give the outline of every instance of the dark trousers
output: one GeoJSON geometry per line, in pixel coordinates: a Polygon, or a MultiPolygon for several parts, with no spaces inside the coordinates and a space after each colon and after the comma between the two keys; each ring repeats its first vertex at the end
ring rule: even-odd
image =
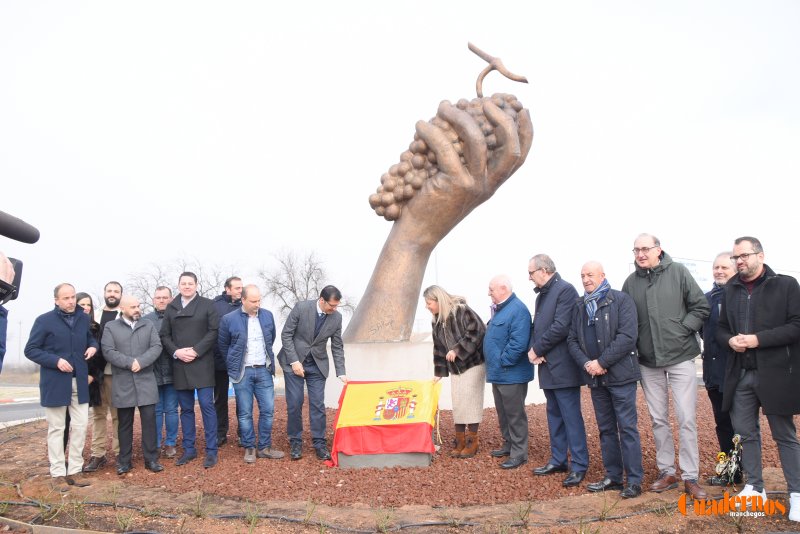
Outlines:
{"type": "MultiPolygon", "coordinates": [[[[148,462],[156,462],[158,458],[158,450],[156,436],[155,413],[155,403],[138,407],[140,416],[141,434],[141,442],[144,460],[148,462]]],[[[135,406],[126,408],[118,408],[118,430],[120,451],[117,460],[118,466],[130,466],[132,461],[133,427],[135,406]]]]}
{"type": "Polygon", "coordinates": [[[527,393],[528,383],[520,384],[492,384],[492,391],[502,437],[504,441],[503,448],[510,451],[510,458],[522,457],[527,460],[528,456],[528,419],[525,410],[525,400],[527,393]]]}
{"type": "Polygon", "coordinates": [[[290,443],[297,443],[302,442],[303,423],[302,418],[302,408],[304,401],[304,383],[308,391],[309,411],[309,418],[312,442],[315,448],[325,446],[326,418],[324,399],[324,393],[326,378],[321,372],[311,356],[303,362],[305,377],[300,377],[290,372],[284,374],[285,388],[285,398],[287,405],[287,432],[290,443]]]}
{"type": "Polygon", "coordinates": [[[716,433],[719,444],[719,451],[726,452],[730,451],[732,447],[732,441],[734,433],[730,415],[728,411],[722,411],[722,400],[723,396],[721,391],[717,388],[707,388],[707,392],[712,408],[715,424],[716,433]]]}
{"type": "Polygon", "coordinates": [[[567,465],[567,453],[569,452],[570,461],[569,466],[570,471],[584,473],[588,468],[588,449],[586,440],[585,427],[581,412],[580,397],[580,387],[570,387],[572,388],[543,389],[547,403],[546,409],[550,441],[551,455],[549,463],[556,465],[567,465]]]}
{"type": "MultiPolygon", "coordinates": [[[[217,434],[218,442],[227,436],[229,428],[229,415],[228,404],[229,398],[228,394],[229,390],[229,377],[227,371],[221,371],[217,370],[215,373],[214,404],[217,420],[217,434]]],[[[238,429],[236,434],[240,436],[238,429]]]]}
{"type": "MultiPolygon", "coordinates": [[[[762,446],[759,417],[760,400],[756,391],[758,384],[758,370],[743,371],[735,390],[731,412],[731,418],[735,432],[742,437],[742,467],[748,484],[753,485],[754,489],[763,489],[762,462],[762,446]]],[[[792,415],[766,414],[773,439],[777,445],[784,475],[789,493],[800,492],[800,445],[792,415]]],[[[786,394],[797,394],[797,392],[786,392],[786,394]]]]}
{"type": "Polygon", "coordinates": [[[623,472],[627,473],[627,483],[641,485],[643,477],[642,454],[636,405],[637,382],[622,385],[591,388],[591,396],[595,412],[600,438],[602,458],[607,477],[614,482],[624,483],[623,472]]]}
{"type": "Polygon", "coordinates": [[[196,453],[195,443],[196,439],[196,430],[194,410],[195,403],[194,392],[196,391],[203,421],[207,455],[217,455],[217,423],[213,400],[213,387],[206,387],[193,390],[177,390],[180,412],[180,422],[182,434],[182,445],[185,453],[196,453]]]}

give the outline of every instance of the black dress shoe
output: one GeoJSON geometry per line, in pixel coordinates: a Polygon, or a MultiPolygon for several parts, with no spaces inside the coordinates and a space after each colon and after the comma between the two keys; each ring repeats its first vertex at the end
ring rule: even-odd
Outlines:
{"type": "Polygon", "coordinates": [[[118,466],[116,471],[118,475],[123,475],[131,471],[133,466],[129,465],[121,465],[119,466],[118,466]]]}
{"type": "Polygon", "coordinates": [[[510,451],[506,449],[495,449],[490,452],[491,457],[499,458],[502,457],[510,456],[510,451]]]}
{"type": "Polygon", "coordinates": [[[642,494],[642,489],[640,485],[636,484],[629,484],[620,492],[620,496],[625,499],[638,497],[642,494]]]}
{"type": "Polygon", "coordinates": [[[562,483],[563,487],[572,487],[577,486],[584,480],[586,472],[569,472],[568,476],[564,479],[562,483]]]}
{"type": "Polygon", "coordinates": [[[290,456],[291,460],[298,460],[302,458],[302,444],[294,442],[290,444],[290,456]]]}
{"type": "Polygon", "coordinates": [[[215,454],[207,454],[204,460],[203,467],[207,469],[211,468],[217,465],[218,459],[217,455],[215,454]]]}
{"type": "Polygon", "coordinates": [[[325,446],[321,446],[323,447],[319,447],[315,448],[316,456],[319,460],[330,460],[331,456],[329,452],[325,446]]]}
{"type": "Polygon", "coordinates": [[[597,492],[615,490],[622,490],[624,487],[621,482],[615,482],[608,478],[604,478],[602,481],[591,483],[587,485],[587,490],[591,492],[597,492]]]}
{"type": "Polygon", "coordinates": [[[160,472],[164,469],[162,465],[156,461],[151,461],[153,462],[145,462],[145,468],[150,471],[155,473],[160,472]]]}
{"type": "Polygon", "coordinates": [[[499,465],[503,469],[512,469],[517,468],[526,463],[527,463],[527,459],[521,456],[519,457],[510,458],[499,465]]]}
{"type": "Polygon", "coordinates": [[[175,465],[178,466],[184,465],[192,461],[197,458],[197,454],[195,453],[188,453],[184,452],[184,454],[176,461],[175,465]]]}
{"type": "Polygon", "coordinates": [[[566,465],[559,466],[549,463],[544,466],[538,467],[533,469],[533,473],[540,476],[560,472],[567,472],[568,470],[566,465]]]}

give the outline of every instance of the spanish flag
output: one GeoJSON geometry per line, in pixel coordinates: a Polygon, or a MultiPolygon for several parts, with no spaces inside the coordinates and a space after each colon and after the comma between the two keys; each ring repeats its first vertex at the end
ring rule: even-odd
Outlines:
{"type": "Polygon", "coordinates": [[[433,454],[435,450],[432,437],[441,385],[430,380],[410,380],[406,381],[360,382],[351,381],[344,386],[339,401],[339,408],[334,424],[335,432],[332,447],[332,466],[338,466],[338,453],[353,455],[413,453],[433,454]]]}

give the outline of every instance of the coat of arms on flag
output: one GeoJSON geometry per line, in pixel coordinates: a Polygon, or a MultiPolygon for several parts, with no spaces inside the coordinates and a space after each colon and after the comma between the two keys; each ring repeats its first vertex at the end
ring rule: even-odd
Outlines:
{"type": "Polygon", "coordinates": [[[435,451],[432,440],[432,436],[441,385],[431,381],[409,380],[400,382],[349,382],[342,391],[335,423],[334,443],[332,448],[333,464],[338,465],[338,453],[350,458],[373,455],[386,458],[396,455],[423,454],[430,463],[430,456],[435,451]]]}

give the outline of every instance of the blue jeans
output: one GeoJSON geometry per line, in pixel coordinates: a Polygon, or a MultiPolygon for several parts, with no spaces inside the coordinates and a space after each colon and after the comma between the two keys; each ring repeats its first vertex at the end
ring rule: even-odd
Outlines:
{"type": "Polygon", "coordinates": [[[285,398],[287,405],[287,432],[290,443],[301,443],[303,430],[302,413],[302,408],[304,401],[304,383],[308,391],[310,428],[311,432],[312,443],[315,448],[324,447],[326,443],[325,435],[326,431],[326,417],[324,401],[324,393],[326,378],[313,361],[303,361],[305,377],[297,376],[290,372],[284,374],[285,386],[285,398]]]}
{"type": "Polygon", "coordinates": [[[159,398],[155,410],[155,419],[157,442],[157,448],[161,448],[162,430],[164,423],[166,426],[166,438],[164,441],[164,446],[176,446],[179,422],[178,409],[178,400],[177,393],[172,384],[158,385],[159,398]]]}
{"type": "MultiPolygon", "coordinates": [[[[216,412],[214,406],[214,386],[195,389],[202,416],[206,446],[206,454],[212,456],[217,455],[217,425],[216,412]]],[[[182,444],[185,454],[196,453],[195,443],[196,439],[196,431],[194,409],[195,403],[194,394],[195,390],[176,390],[180,407],[180,419],[183,439],[182,444]]]]}
{"type": "Polygon", "coordinates": [[[253,421],[253,398],[255,397],[259,409],[258,422],[258,450],[271,447],[271,434],[273,422],[274,406],[274,387],[272,374],[264,367],[246,367],[243,377],[240,382],[233,384],[235,394],[238,424],[243,447],[252,448],[256,446],[253,421]]]}

